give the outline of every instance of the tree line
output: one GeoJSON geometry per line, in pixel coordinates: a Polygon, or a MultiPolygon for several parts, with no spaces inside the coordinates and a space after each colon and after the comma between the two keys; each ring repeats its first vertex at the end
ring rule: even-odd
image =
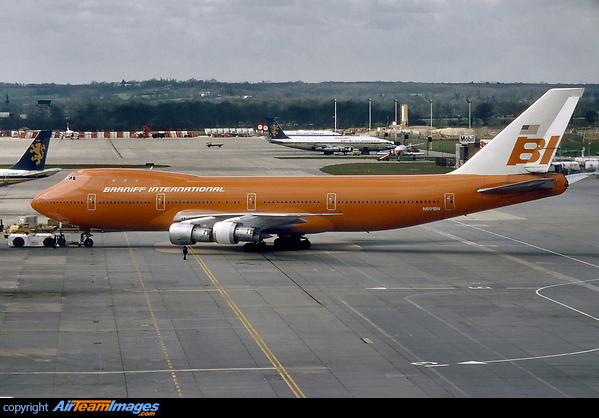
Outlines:
{"type": "MultiPolygon", "coordinates": [[[[64,130],[68,121],[71,129],[81,131],[138,131],[144,124],[155,130],[187,130],[202,131],[206,128],[229,127],[254,127],[268,117],[276,117],[284,127],[302,129],[334,128],[335,102],[338,129],[368,127],[370,119],[373,127],[387,126],[396,120],[395,105],[407,104],[409,108],[409,125],[429,125],[432,105],[433,125],[437,127],[467,127],[470,119],[473,127],[501,127],[508,123],[551,86],[510,84],[436,84],[369,82],[347,83],[220,83],[215,80],[201,81],[151,80],[144,82],[128,82],[124,80],[120,83],[93,83],[89,85],[12,85],[0,83],[2,98],[6,91],[6,101],[1,110],[10,113],[13,117],[0,119],[0,129],[15,130],[20,128],[64,130]],[[40,107],[38,101],[41,97],[50,99],[51,105],[40,107]]],[[[589,85],[575,112],[574,123],[591,127],[596,123],[599,110],[599,85],[589,85]]]]}
{"type": "MultiPolygon", "coordinates": [[[[150,103],[137,101],[129,102],[104,102],[84,103],[66,107],[54,105],[47,109],[37,109],[24,120],[16,117],[0,120],[0,127],[4,130],[17,130],[24,126],[34,129],[64,130],[68,121],[71,129],[81,131],[138,131],[144,124],[155,130],[189,130],[202,131],[206,128],[227,127],[254,127],[268,117],[276,117],[284,127],[293,128],[315,129],[330,128],[334,126],[335,105],[333,101],[301,100],[260,101],[256,100],[223,100],[219,101],[174,101],[150,103]]],[[[342,100],[336,102],[337,128],[342,129],[368,127],[370,119],[373,127],[387,126],[396,120],[394,101],[342,100]]],[[[471,126],[503,126],[524,110],[530,103],[498,101],[485,101],[471,104],[471,126]]],[[[433,102],[433,125],[439,127],[467,127],[469,122],[469,110],[466,102],[433,102]]],[[[428,100],[414,101],[409,105],[409,125],[430,125],[430,104],[428,100]]],[[[580,104],[575,114],[577,123],[591,125],[596,122],[598,106],[594,101],[580,104]]]]}

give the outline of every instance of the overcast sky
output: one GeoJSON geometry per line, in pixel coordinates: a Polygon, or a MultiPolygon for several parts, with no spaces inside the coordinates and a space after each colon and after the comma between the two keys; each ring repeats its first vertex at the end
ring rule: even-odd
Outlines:
{"type": "Polygon", "coordinates": [[[490,82],[599,83],[599,0],[203,0],[0,0],[0,56],[2,60],[0,82],[77,84],[95,81],[145,80],[155,78],[192,79],[214,79],[227,82],[340,81],[490,82]]]}

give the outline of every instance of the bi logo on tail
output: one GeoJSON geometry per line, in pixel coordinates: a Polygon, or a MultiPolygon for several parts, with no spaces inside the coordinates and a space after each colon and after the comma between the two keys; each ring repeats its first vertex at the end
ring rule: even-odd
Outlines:
{"type": "Polygon", "coordinates": [[[542,165],[549,164],[553,156],[559,142],[561,136],[551,136],[547,144],[544,138],[540,138],[518,137],[509,159],[507,165],[513,166],[518,164],[537,163],[542,165]]]}

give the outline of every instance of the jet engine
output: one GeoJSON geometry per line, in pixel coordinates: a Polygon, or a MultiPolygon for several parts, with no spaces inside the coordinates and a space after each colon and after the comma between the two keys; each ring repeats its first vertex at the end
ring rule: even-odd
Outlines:
{"type": "Polygon", "coordinates": [[[246,227],[234,222],[228,221],[222,221],[214,224],[213,233],[214,241],[221,244],[236,244],[240,241],[243,241],[257,243],[261,241],[260,228],[246,227]]]}
{"type": "Polygon", "coordinates": [[[192,245],[198,242],[216,242],[220,244],[236,244],[242,242],[260,243],[267,234],[262,234],[260,228],[248,227],[232,221],[222,221],[214,223],[213,229],[187,223],[173,223],[169,228],[169,237],[172,244],[177,245],[192,245]]]}
{"type": "Polygon", "coordinates": [[[212,234],[212,229],[200,227],[196,225],[185,223],[173,223],[169,228],[169,237],[172,244],[177,245],[192,245],[198,242],[207,242],[214,241],[212,234]]]}

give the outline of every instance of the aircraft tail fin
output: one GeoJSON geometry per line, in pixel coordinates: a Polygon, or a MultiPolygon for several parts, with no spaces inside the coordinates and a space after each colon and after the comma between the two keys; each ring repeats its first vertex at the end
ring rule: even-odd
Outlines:
{"type": "Polygon", "coordinates": [[[29,147],[18,162],[10,168],[12,169],[29,170],[44,170],[46,158],[50,140],[52,135],[52,130],[42,130],[37,135],[29,147]]]}
{"type": "Polygon", "coordinates": [[[577,102],[584,92],[583,88],[559,88],[549,90],[518,117],[466,163],[450,174],[497,174],[502,175],[536,173],[546,173],[549,167],[576,106],[577,102]]]}
{"type": "Polygon", "coordinates": [[[268,126],[269,137],[272,139],[287,139],[289,138],[284,132],[278,123],[275,118],[266,118],[266,119],[268,126]]]}

